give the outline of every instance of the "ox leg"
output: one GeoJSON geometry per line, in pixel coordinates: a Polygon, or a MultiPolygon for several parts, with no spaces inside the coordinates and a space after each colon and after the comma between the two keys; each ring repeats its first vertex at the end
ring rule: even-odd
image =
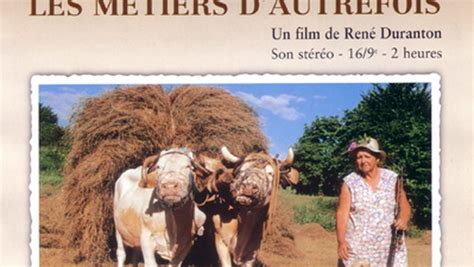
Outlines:
{"type": "Polygon", "coordinates": [[[196,206],[194,206],[194,222],[196,226],[197,230],[196,228],[197,235],[202,236],[204,233],[204,224],[206,219],[206,215],[196,206]]]}
{"type": "Polygon", "coordinates": [[[226,244],[223,239],[224,232],[222,228],[223,228],[223,223],[222,225],[221,217],[218,215],[214,215],[212,219],[213,219],[213,222],[215,230],[215,244],[217,253],[219,257],[220,263],[222,267],[232,267],[232,261],[229,248],[226,244]]]}
{"type": "Polygon", "coordinates": [[[139,267],[140,256],[141,252],[140,248],[136,247],[133,247],[132,250],[131,260],[132,264],[133,267],[139,267]]]}
{"type": "Polygon", "coordinates": [[[146,229],[142,229],[142,230],[140,238],[140,243],[143,255],[144,261],[144,266],[147,267],[156,267],[158,266],[155,259],[155,250],[154,241],[150,232],[146,229]]]}
{"type": "Polygon", "coordinates": [[[215,240],[216,250],[219,257],[220,262],[222,267],[232,267],[232,262],[230,253],[228,248],[223,241],[221,235],[217,233],[215,235],[215,240]]]}
{"type": "Polygon", "coordinates": [[[122,238],[118,231],[116,230],[115,232],[117,244],[117,248],[116,252],[117,260],[118,267],[123,267],[126,259],[126,254],[122,238]]]}

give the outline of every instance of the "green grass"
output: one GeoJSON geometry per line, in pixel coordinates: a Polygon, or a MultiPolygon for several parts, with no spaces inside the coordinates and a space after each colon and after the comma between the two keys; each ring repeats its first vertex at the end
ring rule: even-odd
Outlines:
{"type": "Polygon", "coordinates": [[[295,209],[295,221],[300,224],[311,223],[318,223],[324,228],[329,231],[334,231],[336,223],[335,222],[335,212],[337,205],[337,198],[329,197],[318,196],[308,203],[304,205],[298,206],[295,209]]]}
{"type": "Polygon", "coordinates": [[[302,205],[306,204],[310,202],[315,198],[314,196],[306,195],[299,195],[295,193],[289,189],[285,189],[287,190],[280,190],[279,193],[279,198],[286,206],[294,208],[296,206],[302,205]]]}
{"type": "Polygon", "coordinates": [[[46,171],[50,172],[54,171],[58,172],[62,169],[66,155],[66,148],[61,147],[57,146],[42,146],[39,150],[39,155],[40,171],[46,171]]]}
{"type": "MultiPolygon", "coordinates": [[[[329,231],[335,231],[335,213],[337,206],[337,197],[320,196],[298,195],[290,190],[280,190],[279,195],[280,200],[284,205],[293,209],[294,213],[294,221],[299,224],[316,223],[320,224],[324,228],[329,231]]],[[[63,178],[59,171],[51,170],[40,171],[40,193],[42,194],[51,195],[57,193],[63,180],[63,178]]],[[[425,231],[413,225],[411,225],[406,232],[407,236],[413,238],[418,238],[422,236],[425,231]]]]}
{"type": "Polygon", "coordinates": [[[317,223],[330,232],[335,230],[335,212],[337,205],[337,197],[317,196],[297,195],[290,191],[286,190],[281,190],[280,197],[283,202],[294,210],[294,221],[299,224],[313,223],[317,223]]]}
{"type": "MultiPolygon", "coordinates": [[[[279,197],[282,203],[287,206],[292,208],[294,212],[294,221],[299,224],[314,223],[318,223],[324,228],[329,231],[335,231],[335,212],[336,212],[338,197],[298,195],[290,190],[280,190],[279,197]]],[[[422,236],[425,230],[419,228],[415,225],[409,225],[406,235],[411,238],[418,238],[422,236]]]]}
{"type": "Polygon", "coordinates": [[[55,146],[52,145],[48,146],[41,146],[39,150],[39,158],[40,176],[39,180],[40,184],[40,193],[49,195],[54,193],[58,191],[59,187],[63,180],[61,172],[64,162],[66,156],[66,152],[67,148],[60,146],[55,146]]]}
{"type": "Polygon", "coordinates": [[[49,195],[54,193],[58,191],[59,189],[59,185],[63,182],[63,177],[56,171],[51,171],[53,170],[49,171],[40,171],[40,176],[39,180],[40,186],[40,193],[43,194],[47,194],[49,195]]]}

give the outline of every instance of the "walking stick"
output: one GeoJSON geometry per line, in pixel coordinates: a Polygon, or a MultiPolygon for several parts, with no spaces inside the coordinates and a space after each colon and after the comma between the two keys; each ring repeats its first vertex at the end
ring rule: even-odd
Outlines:
{"type": "MultiPolygon", "coordinates": [[[[396,251],[398,251],[402,243],[403,231],[401,230],[397,230],[393,225],[392,227],[392,233],[388,259],[387,263],[387,267],[393,267],[395,258],[396,251]]],[[[395,214],[395,219],[398,219],[400,212],[400,203],[401,193],[403,186],[403,167],[402,167],[398,176],[397,179],[395,190],[395,200],[396,200],[394,212],[395,214]]]]}

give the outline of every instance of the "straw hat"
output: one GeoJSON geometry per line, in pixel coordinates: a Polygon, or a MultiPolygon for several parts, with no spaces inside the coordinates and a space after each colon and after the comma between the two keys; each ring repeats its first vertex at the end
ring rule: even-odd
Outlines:
{"type": "Polygon", "coordinates": [[[348,152],[351,156],[355,156],[356,152],[360,149],[364,148],[378,155],[381,160],[385,160],[386,156],[386,153],[382,150],[380,148],[379,144],[377,140],[371,137],[365,137],[357,141],[350,144],[348,148],[348,152]]]}

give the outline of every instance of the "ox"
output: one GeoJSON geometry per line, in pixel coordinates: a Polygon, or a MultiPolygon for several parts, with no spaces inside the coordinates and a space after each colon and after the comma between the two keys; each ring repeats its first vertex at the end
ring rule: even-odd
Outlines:
{"type": "Polygon", "coordinates": [[[125,171],[116,182],[114,196],[114,219],[116,230],[118,266],[123,266],[126,256],[124,245],[131,247],[140,247],[143,255],[145,266],[156,266],[155,251],[162,258],[167,260],[173,265],[180,265],[191,248],[196,234],[202,235],[204,222],[206,218],[205,214],[197,208],[192,200],[192,192],[196,185],[202,185],[204,180],[210,173],[194,160],[191,152],[185,152],[181,149],[175,148],[161,152],[159,156],[150,157],[145,160],[143,166],[125,171]]]}
{"type": "Polygon", "coordinates": [[[227,163],[227,167],[216,170],[213,182],[209,183],[210,192],[215,192],[217,200],[214,205],[213,211],[206,213],[212,220],[215,232],[215,243],[218,256],[222,266],[232,266],[232,260],[236,265],[253,266],[262,241],[269,230],[271,219],[277,204],[277,192],[279,184],[286,185],[298,183],[298,172],[291,167],[293,160],[293,150],[290,148],[286,159],[282,161],[272,158],[267,154],[262,152],[256,153],[251,153],[244,157],[240,158],[231,154],[225,146],[221,149],[224,159],[227,163]]]}

